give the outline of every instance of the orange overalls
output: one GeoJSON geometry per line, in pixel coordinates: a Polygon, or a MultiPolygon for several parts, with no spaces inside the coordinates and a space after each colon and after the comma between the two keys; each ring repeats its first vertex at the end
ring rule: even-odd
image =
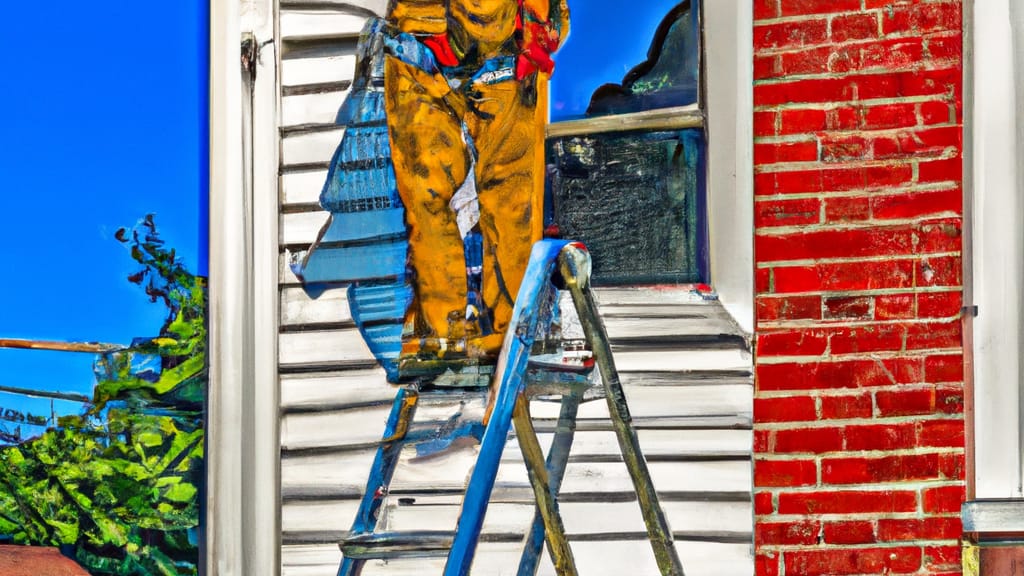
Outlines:
{"type": "MultiPolygon", "coordinates": [[[[439,357],[464,353],[470,357],[493,356],[501,346],[533,243],[541,238],[543,213],[544,131],[547,109],[543,96],[546,76],[522,56],[539,50],[531,34],[543,35],[540,52],[551,52],[568,30],[567,0],[391,0],[387,18],[388,24],[421,40],[448,67],[434,74],[389,55],[385,64],[385,105],[398,191],[405,206],[409,241],[409,260],[415,297],[407,315],[402,355],[433,354],[439,357]],[[478,230],[483,239],[482,302],[489,330],[483,329],[475,310],[467,309],[467,276],[464,245],[452,199],[473,178],[479,210],[478,230]],[[517,62],[513,69],[493,67],[493,61],[517,62]]],[[[544,69],[546,54],[539,54],[540,68],[544,69]]]]}

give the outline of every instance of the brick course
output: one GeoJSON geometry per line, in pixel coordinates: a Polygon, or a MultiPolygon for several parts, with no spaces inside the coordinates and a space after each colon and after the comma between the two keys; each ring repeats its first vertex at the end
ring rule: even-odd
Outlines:
{"type": "Polygon", "coordinates": [[[757,576],[783,575],[940,574],[959,573],[960,504],[964,501],[965,438],[961,310],[962,188],[962,6],[960,0],[755,0],[754,5],[754,145],[756,301],[755,505],[757,576]]]}

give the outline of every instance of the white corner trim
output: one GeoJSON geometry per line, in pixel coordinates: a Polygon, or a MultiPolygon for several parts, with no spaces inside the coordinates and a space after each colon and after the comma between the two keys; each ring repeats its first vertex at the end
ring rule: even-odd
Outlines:
{"type": "Polygon", "coordinates": [[[210,205],[209,372],[207,447],[206,453],[207,477],[205,575],[210,576],[242,575],[243,571],[243,544],[241,532],[242,496],[238,488],[242,480],[241,427],[243,382],[245,373],[243,332],[246,309],[246,248],[244,244],[245,216],[240,206],[242,183],[241,115],[242,91],[239,69],[239,3],[213,1],[210,5],[210,135],[209,201],[210,205]]]}
{"type": "Polygon", "coordinates": [[[277,118],[276,61],[273,0],[214,1],[210,3],[210,176],[209,392],[206,463],[207,473],[204,574],[208,576],[269,576],[279,573],[278,439],[276,362],[277,210],[276,146],[272,142],[277,118]],[[257,62],[255,83],[243,69],[242,46],[246,33],[255,38],[265,57],[257,62]],[[254,143],[271,142],[269,147],[254,143]]]}
{"type": "Polygon", "coordinates": [[[1022,41],[1017,43],[1016,58],[1011,16],[1024,17],[1020,10],[1010,10],[1011,0],[986,0],[972,2],[968,34],[971,41],[967,71],[968,97],[965,113],[965,133],[969,139],[967,150],[967,179],[969,204],[964,208],[970,232],[966,292],[972,299],[964,305],[978,305],[978,315],[973,320],[975,490],[978,498],[1022,498],[1021,393],[1022,308],[1021,299],[1024,271],[1024,201],[1019,192],[1021,174],[1017,168],[1020,152],[1023,97],[1020,93],[1020,75],[1022,41]]]}

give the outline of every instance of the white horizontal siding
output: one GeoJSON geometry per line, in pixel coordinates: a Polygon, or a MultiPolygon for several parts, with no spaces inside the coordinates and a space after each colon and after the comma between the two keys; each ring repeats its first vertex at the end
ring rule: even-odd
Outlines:
{"type": "Polygon", "coordinates": [[[288,214],[281,215],[280,240],[283,245],[294,245],[308,247],[316,240],[322,227],[329,217],[328,213],[320,211],[288,214]]]}
{"type": "Polygon", "coordinates": [[[320,193],[327,175],[327,169],[319,169],[307,171],[287,173],[281,176],[281,184],[282,204],[290,206],[298,204],[306,205],[318,202],[320,193]]]}
{"type": "Polygon", "coordinates": [[[349,82],[353,78],[355,63],[355,54],[351,53],[304,59],[283,59],[281,65],[281,80],[284,87],[294,87],[319,84],[349,82]]]}
{"type": "Polygon", "coordinates": [[[292,327],[298,325],[311,325],[328,322],[351,321],[351,316],[347,301],[347,291],[343,288],[335,288],[324,291],[317,299],[309,298],[301,288],[283,288],[281,292],[281,326],[292,327]]]}
{"type": "MultiPolygon", "coordinates": [[[[335,388],[330,396],[326,391],[318,391],[317,397],[326,402],[337,402],[339,398],[349,398],[364,406],[372,402],[383,402],[387,406],[354,408],[312,414],[296,413],[283,415],[282,436],[282,448],[291,449],[343,445],[354,442],[351,436],[355,428],[363,425],[370,412],[376,424],[369,430],[363,431],[379,438],[390,410],[389,399],[394,397],[395,389],[376,379],[376,391],[360,385],[358,394],[335,388]]],[[[687,417],[704,423],[704,416],[719,415],[750,416],[750,398],[752,391],[748,385],[712,385],[673,387],[667,386],[627,386],[625,390],[633,417],[640,426],[659,419],[674,419],[684,424],[687,417]]],[[[578,421],[597,421],[608,420],[607,402],[595,400],[580,405],[578,421]]],[[[557,419],[561,405],[557,402],[533,401],[531,405],[531,412],[535,419],[557,419]]],[[[464,409],[447,404],[439,421],[447,418],[464,409]]],[[[337,384],[337,379],[317,379],[326,384],[337,384]]],[[[421,420],[427,411],[421,409],[417,414],[421,420]]]]}
{"type": "MultiPolygon", "coordinates": [[[[651,305],[622,305],[615,302],[625,293],[622,289],[600,288],[594,292],[602,310],[602,320],[608,331],[620,338],[662,336],[698,336],[735,335],[735,326],[720,307],[702,303],[651,305]]],[[[344,290],[331,290],[313,299],[300,287],[282,289],[282,326],[337,322],[338,304],[347,307],[344,290]]],[[[322,223],[327,218],[325,213],[317,212],[315,216],[307,219],[322,223]]],[[[285,223],[296,223],[299,219],[290,214],[285,216],[285,223]]],[[[562,308],[571,308],[571,300],[566,298],[562,308]]],[[[294,240],[293,232],[288,232],[286,238],[294,240]]]]}
{"type": "Polygon", "coordinates": [[[327,38],[350,37],[358,34],[365,22],[365,17],[358,14],[339,12],[326,12],[322,10],[297,10],[281,12],[279,24],[281,36],[287,40],[294,41],[327,38]]]}
{"type": "Polygon", "coordinates": [[[279,357],[281,365],[311,364],[333,362],[373,361],[373,357],[358,331],[354,329],[331,331],[284,333],[280,335],[279,357]]]}
{"type": "Polygon", "coordinates": [[[281,16],[313,7],[325,11],[345,13],[370,13],[382,16],[389,0],[281,0],[281,16]]]}
{"type": "Polygon", "coordinates": [[[285,168],[295,165],[321,164],[325,166],[330,160],[344,132],[344,128],[333,128],[328,130],[306,133],[298,133],[285,135],[282,139],[281,152],[282,161],[285,168]]]}
{"type": "MultiPolygon", "coordinates": [[[[617,368],[622,372],[633,372],[652,371],[681,373],[721,369],[738,371],[749,368],[750,361],[748,352],[736,349],[712,350],[676,350],[670,352],[633,350],[616,353],[615,359],[617,368]]],[[[281,335],[280,362],[285,365],[325,362],[343,362],[357,360],[372,360],[369,349],[358,344],[363,341],[355,328],[348,329],[307,332],[290,332],[281,335]]]]}
{"type": "MultiPolygon", "coordinates": [[[[638,576],[657,575],[659,571],[647,544],[642,542],[574,542],[572,546],[580,575],[599,575],[608,574],[638,576]]],[[[753,560],[747,544],[722,544],[702,542],[677,542],[676,547],[688,576],[749,576],[754,573],[753,560]]],[[[337,565],[342,556],[336,545],[323,545],[297,548],[285,547],[283,555],[285,566],[281,576],[331,576],[324,572],[323,565],[337,565]],[[313,558],[325,564],[312,565],[313,558]]],[[[515,573],[521,551],[519,544],[496,543],[480,545],[472,571],[473,576],[508,576],[515,573]]],[[[442,573],[445,559],[427,558],[426,559],[367,562],[362,574],[366,576],[428,576],[442,573]]],[[[538,571],[538,576],[556,576],[546,553],[538,571]]]]}
{"type": "MultiPolygon", "coordinates": [[[[732,533],[741,534],[749,530],[752,512],[750,502],[702,502],[668,501],[663,506],[673,532],[686,534],[715,533],[732,533]]],[[[572,538],[614,533],[643,533],[645,529],[638,503],[631,502],[565,502],[560,505],[567,534],[572,538]]],[[[450,497],[429,499],[418,499],[415,505],[402,505],[389,501],[384,504],[382,520],[389,529],[399,531],[424,530],[437,530],[439,526],[455,526],[459,512],[458,502],[450,497]]],[[[331,532],[335,524],[334,518],[353,518],[359,504],[355,500],[323,502],[293,503],[283,509],[282,526],[285,533],[306,531],[331,532]]],[[[494,503],[489,509],[483,528],[483,534],[488,535],[522,532],[524,526],[530,526],[536,508],[532,504],[494,503]]]]}
{"type": "Polygon", "coordinates": [[[298,126],[333,124],[340,106],[348,94],[349,90],[332,90],[323,92],[286,96],[282,98],[282,111],[281,126],[286,129],[298,126]]]}
{"type": "MultiPolygon", "coordinates": [[[[632,350],[617,353],[615,357],[616,366],[622,372],[661,371],[684,372],[715,370],[749,370],[750,358],[747,352],[736,348],[716,350],[690,350],[654,351],[632,350]]],[[[291,365],[316,362],[346,361],[360,359],[373,360],[365,346],[355,346],[354,342],[362,343],[356,328],[344,330],[323,331],[281,334],[280,360],[282,364],[291,365]]]]}
{"type": "MultiPolygon", "coordinates": [[[[282,471],[282,488],[287,495],[292,489],[308,487],[313,484],[323,487],[339,497],[351,498],[362,493],[373,456],[371,451],[352,453],[331,454],[287,459],[282,471]]],[[[648,466],[653,483],[659,492],[747,493],[751,488],[750,462],[738,461],[717,461],[649,462],[648,466]]],[[[396,470],[390,491],[403,493],[437,490],[457,491],[462,489],[477,455],[477,445],[430,456],[419,461],[409,461],[415,455],[411,446],[396,470]]],[[[608,493],[632,493],[633,487],[624,464],[620,462],[570,462],[566,470],[561,493],[563,498],[570,499],[579,494],[608,493]]],[[[506,449],[496,480],[494,502],[509,498],[527,502],[532,495],[525,467],[516,449],[506,449]]],[[[348,529],[351,519],[338,519],[337,530],[348,529]]],[[[436,529],[454,529],[454,525],[438,525],[436,529]]]]}

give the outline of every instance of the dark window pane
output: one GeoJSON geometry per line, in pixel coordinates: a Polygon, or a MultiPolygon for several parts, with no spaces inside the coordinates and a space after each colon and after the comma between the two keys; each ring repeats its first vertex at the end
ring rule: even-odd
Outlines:
{"type": "Polygon", "coordinates": [[[562,237],[583,241],[590,249],[593,259],[593,275],[595,284],[623,284],[706,281],[703,184],[705,143],[702,129],[691,129],[677,132],[625,133],[554,139],[548,143],[548,162],[552,168],[551,191],[552,220],[559,228],[562,237]]]}

